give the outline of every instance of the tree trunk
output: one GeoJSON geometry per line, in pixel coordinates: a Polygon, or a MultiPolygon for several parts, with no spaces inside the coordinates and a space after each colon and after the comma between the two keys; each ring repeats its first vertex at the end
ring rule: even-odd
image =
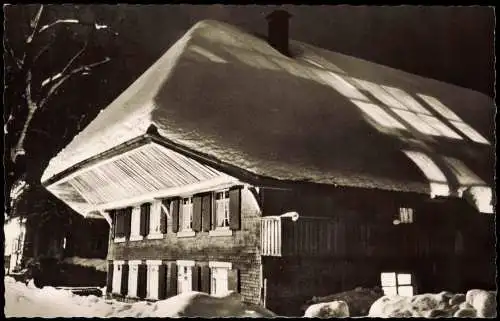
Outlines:
{"type": "Polygon", "coordinates": [[[33,103],[32,102],[29,106],[28,114],[26,120],[24,124],[17,143],[15,148],[13,151],[12,160],[15,164],[16,159],[22,150],[24,154],[24,143],[29,127],[30,124],[37,109],[37,106],[33,103]]]}

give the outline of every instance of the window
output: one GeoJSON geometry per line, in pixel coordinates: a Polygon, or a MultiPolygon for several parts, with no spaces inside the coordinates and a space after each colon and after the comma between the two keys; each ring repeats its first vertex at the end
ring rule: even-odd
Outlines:
{"type": "Polygon", "coordinates": [[[140,206],[136,206],[132,209],[131,224],[131,232],[130,241],[135,241],[142,240],[143,238],[140,234],[140,227],[141,211],[140,206]]]}
{"type": "Polygon", "coordinates": [[[183,231],[188,231],[192,230],[192,219],[193,221],[192,212],[193,207],[192,204],[192,198],[190,197],[188,198],[184,198],[182,201],[182,205],[180,230],[183,231]]]}
{"type": "Polygon", "coordinates": [[[122,267],[124,263],[124,261],[114,261],[113,264],[113,276],[112,289],[112,293],[119,294],[120,294],[121,290],[121,289],[122,267]]]}
{"type": "Polygon", "coordinates": [[[215,229],[229,229],[229,193],[228,189],[223,191],[215,192],[215,229]]]}
{"type": "Polygon", "coordinates": [[[128,294],[129,297],[137,297],[138,279],[138,267],[141,262],[140,260],[135,260],[133,261],[129,261],[128,263],[129,265],[128,294]]]}
{"type": "Polygon", "coordinates": [[[414,294],[413,278],[412,274],[408,273],[385,272],[381,274],[381,283],[384,294],[389,296],[393,295],[406,296],[413,296],[414,294]]]}
{"type": "Polygon", "coordinates": [[[159,282],[159,267],[161,264],[161,260],[149,260],[145,263],[147,263],[147,298],[154,299],[158,299],[158,294],[159,294],[158,290],[159,282]]]}
{"type": "Polygon", "coordinates": [[[152,205],[151,212],[149,229],[149,233],[148,237],[149,239],[154,238],[162,238],[162,234],[160,230],[161,220],[161,200],[155,200],[152,205]]]}
{"type": "Polygon", "coordinates": [[[177,288],[179,293],[187,292],[192,291],[192,268],[195,264],[195,262],[193,261],[179,261],[181,260],[177,261],[178,269],[178,284],[177,288]]]}
{"type": "Polygon", "coordinates": [[[219,296],[227,294],[229,289],[228,284],[229,286],[228,278],[229,280],[229,271],[231,268],[231,263],[221,262],[209,262],[210,272],[210,289],[211,295],[219,296]]]}
{"type": "Polygon", "coordinates": [[[399,211],[399,220],[398,218],[399,223],[407,224],[415,222],[414,221],[414,210],[411,208],[400,208],[399,211]]]}

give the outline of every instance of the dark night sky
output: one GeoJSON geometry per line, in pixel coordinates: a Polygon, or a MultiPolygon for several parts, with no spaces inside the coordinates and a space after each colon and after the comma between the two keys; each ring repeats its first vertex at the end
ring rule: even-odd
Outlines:
{"type": "MultiPolygon", "coordinates": [[[[386,7],[364,6],[303,6],[283,5],[292,15],[290,37],[338,52],[348,54],[410,72],[480,91],[492,97],[494,88],[494,12],[492,8],[484,7],[446,7],[408,6],[386,7]]],[[[127,46],[123,49],[131,56],[141,56],[145,64],[144,68],[156,59],[166,50],[188,29],[196,22],[203,19],[214,19],[227,22],[255,32],[266,33],[265,15],[277,6],[250,5],[240,6],[208,5],[204,6],[184,5],[123,5],[113,6],[116,14],[114,23],[126,40],[127,46]]],[[[92,10],[99,16],[100,10],[92,10]]]]}

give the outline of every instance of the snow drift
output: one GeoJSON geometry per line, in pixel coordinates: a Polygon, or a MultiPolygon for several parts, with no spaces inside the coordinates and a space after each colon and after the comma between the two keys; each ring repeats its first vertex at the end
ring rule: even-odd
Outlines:
{"type": "Polygon", "coordinates": [[[154,302],[141,301],[134,303],[127,303],[106,299],[92,295],[88,296],[78,296],[67,290],[62,290],[51,287],[36,288],[32,281],[26,285],[9,277],[5,277],[5,305],[4,312],[7,317],[273,317],[274,313],[259,306],[242,302],[240,294],[232,293],[223,297],[216,297],[198,292],[191,292],[183,293],[165,300],[154,302]]]}
{"type": "Polygon", "coordinates": [[[371,317],[470,317],[484,317],[491,318],[496,316],[496,292],[480,290],[469,290],[466,295],[460,293],[456,294],[445,291],[435,294],[421,294],[410,297],[396,296],[384,296],[377,300],[371,307],[368,316],[371,317]]]}

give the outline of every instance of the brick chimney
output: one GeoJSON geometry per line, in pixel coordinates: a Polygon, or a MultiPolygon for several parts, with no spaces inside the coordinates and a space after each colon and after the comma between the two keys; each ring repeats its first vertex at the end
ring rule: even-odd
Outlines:
{"type": "Polygon", "coordinates": [[[289,48],[289,19],[291,16],[287,11],[281,10],[276,10],[265,17],[268,21],[268,41],[270,45],[283,54],[290,57],[289,48]]]}

